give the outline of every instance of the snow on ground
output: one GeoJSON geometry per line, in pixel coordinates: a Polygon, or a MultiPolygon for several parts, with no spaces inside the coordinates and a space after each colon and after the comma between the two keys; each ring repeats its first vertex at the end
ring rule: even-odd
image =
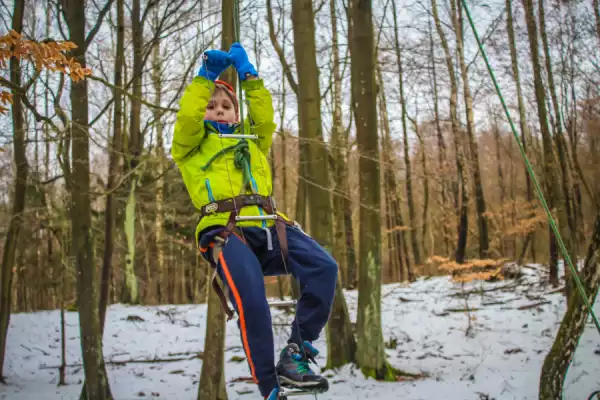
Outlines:
{"type": "MultiPolygon", "coordinates": [[[[523,278],[492,283],[472,283],[463,288],[446,277],[422,279],[410,285],[393,284],[382,287],[382,317],[385,342],[397,339],[396,347],[386,349],[391,365],[407,371],[428,373],[428,377],[420,380],[388,383],[365,379],[350,366],[326,373],[331,382],[330,391],[317,397],[321,400],[362,399],[520,399],[537,399],[540,368],[557,330],[565,308],[564,297],[542,284],[539,277],[542,266],[530,266],[523,278]],[[487,292],[469,295],[468,305],[474,308],[471,333],[467,336],[468,319],[466,313],[449,310],[465,308],[465,298],[451,295],[481,287],[487,292]]],[[[104,348],[111,388],[116,399],[195,399],[202,361],[193,354],[203,351],[206,305],[163,306],[155,307],[112,305],[108,312],[104,348]],[[172,361],[114,364],[120,361],[151,360],[157,358],[172,361]]],[[[9,330],[5,370],[8,386],[0,385],[0,399],[77,399],[83,378],[77,312],[67,314],[67,361],[67,386],[57,386],[60,361],[60,311],[13,314],[9,330]]],[[[582,338],[565,382],[564,399],[585,399],[594,389],[600,389],[600,337],[590,321],[582,338]]],[[[249,377],[240,339],[235,321],[230,321],[227,326],[225,374],[229,399],[260,399],[257,388],[251,382],[235,379],[249,377]]],[[[285,323],[291,320],[289,315],[274,309],[275,354],[285,344],[289,330],[285,323]]],[[[352,320],[356,319],[357,291],[346,292],[352,320]]],[[[324,335],[315,345],[326,355],[324,335]]],[[[321,367],[326,363],[324,356],[318,360],[321,367]]],[[[600,313],[598,302],[594,310],[600,313]]]]}

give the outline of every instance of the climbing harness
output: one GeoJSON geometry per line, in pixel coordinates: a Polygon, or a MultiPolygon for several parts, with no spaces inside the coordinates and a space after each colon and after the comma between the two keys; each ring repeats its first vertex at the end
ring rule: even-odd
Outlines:
{"type": "MultiPolygon", "coordinates": [[[[518,146],[525,163],[527,171],[531,178],[542,206],[547,216],[549,224],[555,236],[566,263],[571,271],[571,275],[575,282],[582,299],[592,319],[599,334],[600,334],[600,324],[588,299],[578,273],[574,266],[552,215],[550,211],[540,186],[537,180],[531,164],[520,139],[498,84],[492,68],[490,65],[485,51],[465,0],[461,0],[465,12],[490,76],[492,80],[497,93],[518,146]]],[[[587,399],[590,400],[594,397],[600,395],[600,390],[592,393],[587,399]]]]}
{"type": "MultiPolygon", "coordinates": [[[[230,235],[235,234],[246,244],[243,229],[238,227],[237,223],[243,221],[262,221],[262,227],[267,234],[268,248],[272,250],[271,233],[266,223],[267,219],[274,221],[276,232],[280,246],[282,261],[286,275],[291,274],[287,268],[288,252],[286,226],[294,226],[299,227],[295,221],[291,221],[283,217],[278,213],[273,196],[264,196],[259,193],[257,184],[252,175],[250,157],[250,144],[248,140],[259,139],[257,135],[245,133],[244,108],[244,101],[241,76],[236,87],[239,91],[239,109],[241,134],[222,132],[220,124],[216,124],[218,135],[221,145],[221,150],[212,156],[205,165],[200,168],[204,171],[208,170],[214,161],[230,152],[234,153],[233,162],[235,168],[242,170],[243,181],[240,193],[236,194],[233,187],[229,163],[225,163],[232,194],[230,198],[214,201],[202,207],[200,211],[200,218],[217,213],[230,212],[226,226],[217,233],[208,245],[200,250],[205,252],[212,248],[213,267],[214,271],[211,279],[213,287],[229,320],[233,319],[233,312],[229,306],[228,297],[223,291],[217,280],[218,276],[216,267],[219,262],[219,255],[225,246],[230,235]],[[260,215],[256,216],[240,216],[241,209],[249,206],[258,206],[260,215]],[[238,139],[237,143],[227,146],[223,144],[223,139],[238,139]],[[249,188],[252,194],[246,194],[249,188]]],[[[278,399],[285,399],[294,396],[314,394],[316,400],[318,391],[307,389],[283,387],[279,380],[279,376],[276,372],[277,383],[279,388],[278,399]]],[[[239,0],[234,0],[234,41],[239,41],[240,31],[239,0]]],[[[270,307],[278,307],[297,306],[297,300],[268,302],[270,307]]],[[[265,187],[268,186],[262,157],[260,157],[260,164],[265,187]]],[[[200,12],[203,19],[201,4],[200,12]]],[[[295,323],[299,324],[295,317],[295,323]]],[[[299,341],[303,343],[301,336],[299,341]]]]}

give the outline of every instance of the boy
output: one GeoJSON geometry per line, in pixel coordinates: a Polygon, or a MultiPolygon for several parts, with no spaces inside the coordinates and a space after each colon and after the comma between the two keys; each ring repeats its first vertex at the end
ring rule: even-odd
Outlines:
{"type": "Polygon", "coordinates": [[[253,379],[265,399],[276,400],[281,386],[320,391],[328,390],[328,380],[310,370],[308,364],[319,352],[310,344],[318,338],[329,317],[335,290],[338,267],[333,258],[316,242],[273,208],[271,172],[267,158],[275,129],[272,99],[242,46],[235,42],[228,53],[220,50],[207,50],[198,74],[183,94],[175,126],[171,153],[178,166],[195,207],[200,210],[201,217],[196,229],[196,240],[204,256],[215,268],[222,281],[228,286],[232,303],[239,317],[238,322],[243,346],[253,379]],[[289,271],[300,282],[301,294],[288,344],[280,353],[279,362],[274,366],[273,336],[270,311],[266,297],[263,276],[281,275],[289,271]],[[231,65],[236,69],[247,99],[248,114],[242,131],[257,138],[241,137],[238,102],[232,87],[216,78],[231,65]],[[276,215],[276,219],[260,219],[268,215],[276,215]]]}

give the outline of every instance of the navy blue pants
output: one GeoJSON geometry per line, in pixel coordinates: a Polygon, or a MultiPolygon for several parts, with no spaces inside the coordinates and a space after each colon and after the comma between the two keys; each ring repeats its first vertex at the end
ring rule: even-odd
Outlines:
{"type": "MultiPolygon", "coordinates": [[[[218,259],[217,270],[223,282],[229,287],[230,299],[239,318],[238,325],[251,374],[262,395],[266,396],[276,385],[274,346],[271,315],[265,293],[264,276],[286,275],[286,269],[300,282],[301,296],[298,301],[295,319],[292,325],[292,333],[288,342],[294,342],[300,345],[304,341],[312,342],[317,339],[329,318],[335,291],[338,269],[337,263],[324,248],[298,228],[286,225],[286,230],[288,245],[288,259],[284,267],[275,226],[269,229],[272,242],[272,250],[268,248],[267,232],[259,227],[242,228],[244,243],[241,238],[231,233],[218,259]]],[[[212,255],[203,252],[206,259],[213,263],[212,255]]],[[[208,230],[205,235],[214,237],[214,231],[208,230]]],[[[211,239],[202,236],[201,241],[211,239]]]]}

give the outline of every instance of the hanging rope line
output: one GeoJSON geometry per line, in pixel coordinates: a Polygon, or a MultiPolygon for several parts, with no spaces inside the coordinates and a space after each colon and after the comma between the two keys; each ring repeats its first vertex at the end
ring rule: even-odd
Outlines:
{"type": "Polygon", "coordinates": [[[573,264],[546,201],[541,188],[537,180],[531,164],[520,139],[498,84],[492,68],[489,63],[487,56],[482,44],[477,30],[472,19],[470,12],[465,0],[461,0],[464,9],[475,37],[493,83],[502,105],[521,154],[523,158],[528,172],[534,184],[537,194],[547,216],[549,223],[558,243],[559,247],[570,270],[579,292],[592,318],[598,332],[600,335],[600,324],[588,299],[578,273],[573,264]]]}

